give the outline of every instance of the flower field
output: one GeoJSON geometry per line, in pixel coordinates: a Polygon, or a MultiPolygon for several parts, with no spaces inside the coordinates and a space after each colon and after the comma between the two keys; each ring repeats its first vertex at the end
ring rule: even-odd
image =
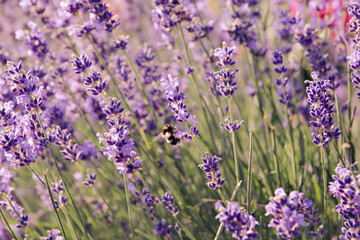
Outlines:
{"type": "Polygon", "coordinates": [[[360,239],[360,41],[360,0],[58,0],[0,0],[0,239],[84,240],[137,239],[145,240],[308,239],[360,239]]]}

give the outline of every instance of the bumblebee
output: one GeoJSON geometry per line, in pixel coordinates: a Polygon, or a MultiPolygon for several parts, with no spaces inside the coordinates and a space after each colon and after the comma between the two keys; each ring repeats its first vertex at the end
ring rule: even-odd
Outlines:
{"type": "Polygon", "coordinates": [[[177,137],[174,135],[176,132],[177,131],[175,127],[169,124],[167,124],[167,125],[163,127],[162,134],[163,138],[169,143],[172,145],[176,145],[181,142],[181,139],[177,137]]]}

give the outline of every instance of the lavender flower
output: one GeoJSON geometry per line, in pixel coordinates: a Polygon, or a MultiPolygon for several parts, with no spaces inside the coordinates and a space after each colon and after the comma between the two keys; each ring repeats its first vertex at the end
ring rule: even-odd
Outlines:
{"type": "Polygon", "coordinates": [[[53,137],[56,145],[60,146],[63,150],[59,152],[63,155],[63,159],[69,161],[74,162],[81,158],[82,152],[77,150],[78,146],[77,144],[72,144],[72,140],[71,138],[72,134],[70,133],[65,129],[66,130],[61,130],[59,126],[57,126],[56,131],[56,132],[53,137]]]}
{"type": "Polygon", "coordinates": [[[76,74],[81,74],[82,72],[85,76],[81,79],[83,80],[85,85],[89,87],[85,90],[90,92],[95,96],[99,95],[104,94],[105,90],[106,90],[107,86],[106,80],[102,80],[102,79],[99,72],[94,71],[90,74],[87,70],[92,64],[92,62],[83,54],[79,57],[74,57],[76,58],[70,62],[74,65],[74,70],[76,74]]]}
{"type": "Polygon", "coordinates": [[[340,239],[343,240],[360,239],[360,220],[359,215],[360,207],[359,203],[360,199],[360,193],[359,189],[360,181],[360,175],[355,171],[356,176],[353,175],[352,171],[348,168],[346,168],[339,164],[335,170],[336,175],[332,175],[334,181],[329,183],[329,189],[332,193],[335,198],[340,198],[340,203],[336,206],[336,210],[343,218],[345,227],[341,229],[345,236],[340,236],[340,239]]]}
{"type": "Polygon", "coordinates": [[[312,226],[320,221],[320,217],[316,217],[318,210],[313,210],[312,208],[313,204],[311,200],[303,199],[304,194],[297,191],[292,191],[288,197],[283,188],[277,188],[275,191],[275,197],[270,197],[270,202],[265,206],[266,212],[265,216],[272,215],[272,218],[268,226],[276,229],[278,238],[292,239],[300,234],[299,229],[302,226],[312,226]]]}
{"type": "Polygon", "coordinates": [[[278,87],[278,95],[280,98],[278,99],[280,103],[288,107],[292,106],[291,102],[292,96],[292,90],[289,79],[288,77],[283,77],[286,73],[288,69],[283,64],[283,59],[282,52],[278,50],[275,50],[272,55],[273,55],[272,62],[275,66],[274,68],[274,72],[279,75],[279,77],[275,79],[275,82],[278,87]]]}
{"type": "Polygon", "coordinates": [[[256,238],[258,234],[255,230],[255,226],[259,224],[251,214],[246,213],[245,208],[241,207],[236,203],[229,202],[226,208],[218,201],[215,208],[220,212],[216,217],[224,226],[228,232],[232,233],[232,237],[236,239],[246,239],[251,240],[256,238]]]}
{"type": "Polygon", "coordinates": [[[230,66],[234,65],[235,63],[232,58],[236,53],[236,47],[231,47],[230,49],[224,41],[223,44],[223,48],[219,48],[215,49],[214,57],[215,56],[219,58],[219,60],[216,64],[222,69],[219,71],[214,73],[214,77],[216,78],[216,90],[221,93],[224,97],[229,97],[234,94],[234,92],[237,88],[237,82],[235,82],[235,74],[236,74],[238,70],[230,71],[230,66]]]}
{"type": "Polygon", "coordinates": [[[86,181],[83,183],[84,185],[92,187],[94,185],[96,177],[96,173],[92,173],[94,174],[88,174],[87,177],[86,181]]]}
{"type": "Polygon", "coordinates": [[[240,128],[244,123],[244,121],[239,122],[238,120],[234,120],[236,121],[232,123],[231,120],[231,118],[226,118],[224,123],[220,123],[220,126],[225,128],[227,131],[231,133],[234,132],[238,131],[240,128]]]}
{"type": "Polygon", "coordinates": [[[17,203],[14,199],[14,197],[10,194],[12,193],[6,193],[7,195],[7,197],[11,204],[10,204],[6,201],[0,201],[0,207],[4,207],[10,214],[12,217],[16,219],[18,223],[16,226],[18,228],[26,227],[28,223],[28,216],[25,212],[24,208],[17,203]]]}
{"type": "Polygon", "coordinates": [[[166,191],[165,195],[162,196],[163,200],[162,199],[162,204],[167,208],[169,212],[175,216],[178,214],[178,209],[177,205],[175,208],[174,204],[174,200],[172,196],[168,193],[166,191]]]}
{"type": "MultiPolygon", "coordinates": [[[[351,55],[346,58],[349,60],[348,65],[353,71],[351,75],[352,81],[354,84],[356,89],[360,90],[360,40],[359,42],[360,31],[359,22],[360,16],[359,12],[360,4],[358,1],[352,0],[348,2],[348,12],[351,17],[352,17],[349,24],[349,31],[355,33],[354,39],[353,37],[352,42],[352,50],[351,55]]],[[[360,91],[357,92],[358,99],[360,99],[360,91]]]]}
{"type": "Polygon", "coordinates": [[[245,44],[249,48],[251,53],[256,56],[264,56],[266,51],[260,47],[258,45],[256,41],[256,36],[255,27],[257,23],[257,19],[261,16],[260,12],[254,9],[258,3],[257,1],[251,1],[244,0],[246,1],[233,1],[231,2],[234,8],[234,12],[229,20],[225,29],[225,31],[229,34],[231,39],[239,44],[245,44]]]}
{"type": "Polygon", "coordinates": [[[179,82],[176,78],[172,78],[172,77],[169,73],[168,77],[168,81],[167,79],[161,79],[161,86],[165,89],[165,93],[167,101],[169,102],[168,105],[170,109],[175,115],[177,121],[181,123],[187,121],[190,116],[189,112],[187,110],[186,105],[184,102],[185,98],[186,98],[182,91],[180,93],[179,86],[179,82]]]}
{"type": "Polygon", "coordinates": [[[47,233],[48,233],[48,237],[42,236],[44,237],[40,237],[40,240],[63,240],[64,238],[58,235],[62,234],[61,233],[61,231],[56,229],[51,229],[53,230],[48,230],[47,233]]]}
{"type": "Polygon", "coordinates": [[[167,224],[165,219],[160,220],[162,221],[158,221],[158,222],[155,228],[154,227],[154,232],[156,235],[160,235],[164,237],[170,238],[172,240],[174,239],[171,232],[172,226],[167,224]]]}
{"type": "Polygon", "coordinates": [[[10,185],[12,176],[10,172],[4,168],[0,168],[0,192],[7,194],[11,191],[10,185]]]}
{"type": "Polygon", "coordinates": [[[338,139],[341,133],[339,127],[334,128],[334,123],[333,119],[334,113],[334,105],[330,101],[330,97],[328,96],[328,92],[330,88],[330,80],[322,80],[318,79],[319,74],[315,72],[311,74],[313,81],[306,80],[305,83],[310,84],[306,89],[308,98],[308,102],[311,104],[310,111],[311,116],[317,120],[311,121],[310,124],[313,128],[312,136],[314,137],[313,144],[324,147],[329,143],[331,139],[338,139]]]}
{"type": "Polygon", "coordinates": [[[136,155],[135,148],[135,144],[133,140],[129,137],[130,133],[129,132],[128,127],[123,119],[121,114],[124,110],[124,108],[121,108],[121,101],[118,101],[113,97],[102,109],[107,118],[110,129],[103,135],[99,133],[97,134],[100,144],[103,140],[107,145],[106,147],[102,147],[101,150],[108,159],[110,161],[115,158],[115,165],[118,170],[120,174],[128,174],[133,172],[141,167],[141,160],[136,155]]]}
{"type": "Polygon", "coordinates": [[[225,179],[220,178],[222,174],[219,170],[218,162],[223,159],[215,155],[212,157],[208,154],[210,153],[205,152],[205,158],[201,158],[204,164],[198,166],[206,173],[206,177],[207,177],[209,181],[207,184],[208,186],[216,191],[225,183],[225,179]]]}

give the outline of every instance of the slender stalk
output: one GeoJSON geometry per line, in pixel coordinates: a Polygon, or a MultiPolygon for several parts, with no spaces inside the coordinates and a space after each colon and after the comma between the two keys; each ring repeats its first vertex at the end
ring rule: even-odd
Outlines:
{"type": "Polygon", "coordinates": [[[132,240],[134,240],[134,234],[135,234],[133,225],[132,216],[131,204],[130,199],[128,185],[127,179],[127,175],[125,174],[123,174],[124,183],[125,187],[125,192],[127,204],[128,212],[128,216],[130,224],[131,234],[131,236],[132,240]]]}
{"type": "Polygon", "coordinates": [[[51,147],[49,147],[50,152],[54,161],[56,168],[59,174],[61,179],[62,179],[64,187],[68,195],[78,217],[81,223],[83,230],[85,234],[86,239],[89,239],[88,233],[86,229],[85,225],[81,216],[75,203],[69,190],[66,182],[64,176],[63,176],[59,167],[56,159],[52,151],[51,147]]]}
{"type": "MultiPolygon", "coordinates": [[[[239,166],[237,158],[236,148],[235,139],[235,134],[232,130],[231,135],[232,139],[233,153],[235,167],[235,171],[236,183],[238,183],[240,181],[239,176],[239,166]]],[[[227,98],[228,105],[228,109],[230,121],[233,121],[232,117],[232,113],[230,97],[227,98]]],[[[238,198],[239,202],[241,202],[241,196],[239,191],[238,198]]]]}
{"type": "Polygon", "coordinates": [[[15,240],[19,240],[18,239],[13,231],[6,218],[1,209],[0,207],[0,213],[9,230],[9,231],[11,234],[15,239],[15,240]]]}
{"type": "Polygon", "coordinates": [[[64,229],[63,226],[62,222],[56,207],[55,204],[53,196],[51,192],[51,191],[47,177],[47,173],[45,172],[43,172],[43,173],[45,180],[47,188],[52,204],[57,217],[58,222],[60,226],[64,239],[65,240],[66,240],[66,234],[64,229]]]}
{"type": "Polygon", "coordinates": [[[327,234],[327,219],[326,215],[327,201],[327,184],[326,175],[325,162],[323,150],[323,147],[320,147],[320,156],[322,165],[323,183],[323,212],[324,216],[323,233],[324,231],[323,239],[328,239],[326,238],[327,234]]]}
{"type": "Polygon", "coordinates": [[[250,147],[249,154],[248,169],[248,173],[247,190],[247,209],[248,213],[250,213],[251,199],[251,180],[252,160],[253,156],[252,149],[253,151],[252,140],[252,133],[249,134],[250,138],[250,147]]]}
{"type": "Polygon", "coordinates": [[[276,149],[275,133],[273,132],[275,131],[274,128],[271,128],[272,145],[272,153],[274,161],[274,166],[275,164],[278,180],[278,186],[282,186],[281,176],[280,175],[279,160],[277,156],[276,149]]]}

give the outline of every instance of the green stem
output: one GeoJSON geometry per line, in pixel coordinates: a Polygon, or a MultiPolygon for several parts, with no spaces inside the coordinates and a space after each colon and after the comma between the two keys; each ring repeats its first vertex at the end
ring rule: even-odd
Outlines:
{"type": "Polygon", "coordinates": [[[65,240],[66,240],[66,237],[65,230],[64,230],[62,222],[56,207],[55,204],[48,181],[47,177],[47,173],[45,172],[43,173],[46,183],[46,184],[50,198],[55,212],[57,217],[58,222],[60,226],[64,239],[65,240]]]}
{"type": "Polygon", "coordinates": [[[282,186],[281,176],[280,173],[279,160],[277,156],[276,149],[275,133],[273,132],[275,131],[274,128],[271,128],[272,145],[272,153],[274,161],[274,164],[276,168],[278,180],[278,186],[282,186]]]}
{"type": "Polygon", "coordinates": [[[323,212],[324,216],[323,233],[324,231],[323,239],[327,239],[326,237],[327,233],[326,224],[327,219],[326,215],[327,201],[327,187],[326,172],[324,155],[323,151],[323,147],[320,147],[320,154],[322,167],[323,181],[323,212]]]}
{"type": "MultiPolygon", "coordinates": [[[[232,130],[231,135],[232,137],[233,153],[235,167],[235,171],[236,183],[238,183],[240,181],[239,176],[239,167],[237,157],[235,141],[235,134],[232,130]]],[[[228,104],[228,108],[230,121],[233,121],[232,117],[231,104],[230,97],[228,97],[227,100],[228,104]]],[[[240,193],[239,191],[238,197],[239,202],[241,202],[240,193]]]]}
{"type": "Polygon", "coordinates": [[[248,213],[250,213],[251,199],[251,184],[252,162],[253,154],[252,137],[252,133],[249,134],[250,138],[250,148],[249,152],[248,169],[248,173],[247,190],[247,209],[248,213]]]}
{"type": "Polygon", "coordinates": [[[132,240],[136,239],[134,237],[135,234],[133,225],[132,216],[131,204],[130,199],[128,185],[127,179],[127,175],[125,174],[123,174],[124,181],[125,187],[125,192],[127,204],[128,212],[128,216],[130,224],[131,234],[131,236],[132,240]]]}
{"type": "Polygon", "coordinates": [[[16,240],[18,240],[18,239],[13,231],[6,218],[1,209],[1,206],[0,208],[0,215],[1,213],[3,220],[4,218],[4,221],[6,224],[9,230],[9,231],[16,240]]]}

